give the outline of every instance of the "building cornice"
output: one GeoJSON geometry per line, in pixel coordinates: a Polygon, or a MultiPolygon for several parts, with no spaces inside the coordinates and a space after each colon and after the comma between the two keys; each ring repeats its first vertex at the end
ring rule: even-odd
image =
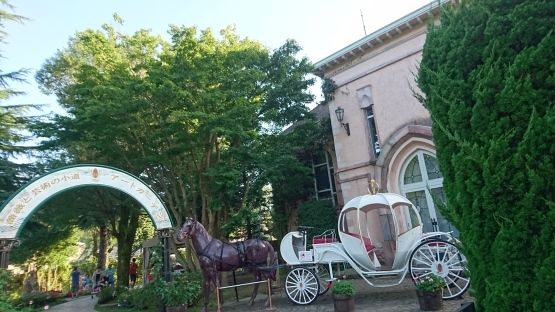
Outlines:
{"type": "Polygon", "coordinates": [[[351,61],[370,51],[375,50],[392,40],[397,36],[427,22],[430,17],[434,18],[440,11],[440,5],[454,2],[454,0],[441,0],[439,1],[434,1],[380,29],[366,36],[350,45],[319,61],[314,64],[314,69],[311,73],[322,78],[323,78],[325,73],[335,68],[351,61]]]}

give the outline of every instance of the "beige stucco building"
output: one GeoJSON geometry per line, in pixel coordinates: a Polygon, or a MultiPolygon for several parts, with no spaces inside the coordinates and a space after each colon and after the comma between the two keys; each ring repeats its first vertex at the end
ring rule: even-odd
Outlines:
{"type": "MultiPolygon", "coordinates": [[[[331,189],[334,200],[340,206],[353,198],[367,193],[367,186],[372,178],[379,183],[382,192],[392,192],[404,195],[419,208],[424,224],[424,231],[440,230],[444,231],[455,230],[440,214],[433,199],[444,201],[442,185],[443,179],[435,157],[435,149],[432,139],[431,119],[427,110],[414,98],[413,91],[419,92],[415,80],[427,32],[427,24],[431,18],[437,19],[439,11],[438,4],[434,2],[421,8],[325,58],[315,64],[314,74],[320,77],[332,79],[337,87],[334,92],[334,100],[327,104],[332,125],[334,149],[327,152],[329,167],[333,167],[333,175],[329,180],[336,184],[331,189]],[[342,123],[335,115],[342,111],[342,123]]],[[[315,169],[316,187],[320,192],[318,179],[323,180],[315,169]]]]}

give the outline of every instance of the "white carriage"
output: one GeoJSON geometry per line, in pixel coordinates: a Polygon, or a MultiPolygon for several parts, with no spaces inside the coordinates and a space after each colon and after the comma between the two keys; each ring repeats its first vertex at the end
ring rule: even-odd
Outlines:
{"type": "Polygon", "coordinates": [[[337,233],[331,229],[313,239],[312,244],[306,244],[306,227],[299,227],[298,231],[288,233],[281,242],[280,250],[282,258],[292,267],[285,279],[285,291],[290,300],[298,304],[310,304],[320,295],[326,293],[334,280],[333,263],[347,263],[370,285],[376,287],[385,287],[399,285],[408,273],[412,279],[433,273],[443,278],[447,285],[443,292],[443,299],[460,297],[468,288],[470,284],[469,274],[466,270],[466,259],[458,249],[458,241],[448,233],[442,232],[423,233],[423,227],[419,213],[409,200],[400,195],[391,193],[378,193],[354,198],[344,206],[339,216],[337,233]]]}

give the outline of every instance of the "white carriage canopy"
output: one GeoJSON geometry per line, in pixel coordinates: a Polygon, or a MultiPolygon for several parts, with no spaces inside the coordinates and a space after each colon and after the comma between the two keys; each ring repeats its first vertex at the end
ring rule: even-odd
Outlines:
{"type": "Polygon", "coordinates": [[[398,269],[404,266],[407,254],[416,237],[421,236],[421,218],[409,200],[399,195],[391,193],[379,193],[374,195],[367,195],[354,198],[345,204],[339,216],[338,226],[340,238],[347,253],[361,266],[370,270],[387,270],[398,269]]]}

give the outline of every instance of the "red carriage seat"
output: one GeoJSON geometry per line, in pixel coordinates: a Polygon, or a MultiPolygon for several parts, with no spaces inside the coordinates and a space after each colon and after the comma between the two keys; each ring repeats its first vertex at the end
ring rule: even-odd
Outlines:
{"type": "Polygon", "coordinates": [[[335,242],[339,241],[335,238],[329,237],[314,237],[313,240],[313,245],[316,244],[322,244],[335,242]]]}
{"type": "Polygon", "coordinates": [[[375,248],[375,247],[371,242],[370,238],[363,236],[358,235],[360,234],[345,232],[344,233],[359,239],[362,239],[363,242],[365,247],[366,251],[369,252],[375,248]]]}

